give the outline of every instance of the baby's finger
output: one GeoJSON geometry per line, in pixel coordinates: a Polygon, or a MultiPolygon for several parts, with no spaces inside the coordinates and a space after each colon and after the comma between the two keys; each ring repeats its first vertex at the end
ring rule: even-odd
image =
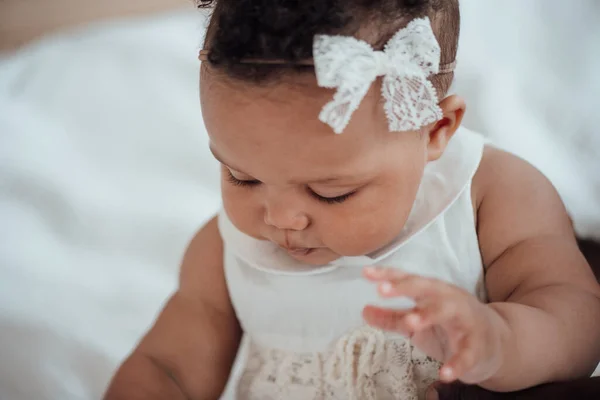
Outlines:
{"type": "Polygon", "coordinates": [[[390,281],[384,281],[378,285],[378,289],[381,296],[385,298],[396,297],[406,297],[414,299],[418,303],[420,299],[426,298],[429,303],[435,298],[444,297],[444,301],[447,301],[451,291],[450,286],[443,282],[428,278],[413,275],[409,275],[398,280],[390,281]]]}
{"type": "MultiPolygon", "coordinates": [[[[445,364],[440,371],[440,379],[446,383],[450,383],[464,377],[473,369],[477,361],[477,353],[475,348],[472,344],[472,335],[465,335],[460,342],[459,346],[455,348],[454,355],[445,364]]],[[[463,380],[464,383],[474,383],[467,380],[463,380]]]]}
{"type": "Polygon", "coordinates": [[[410,317],[415,315],[411,310],[392,310],[374,306],[366,306],[363,310],[363,317],[366,323],[371,326],[385,331],[396,332],[408,337],[414,332],[412,326],[414,325],[410,317]]]}
{"type": "Polygon", "coordinates": [[[366,267],[363,271],[363,276],[367,279],[374,282],[387,281],[391,281],[403,278],[409,275],[395,268],[373,267],[366,267]]]}
{"type": "Polygon", "coordinates": [[[452,296],[445,297],[440,301],[436,301],[429,298],[425,299],[419,303],[419,313],[421,329],[425,329],[434,325],[444,324],[455,319],[465,312],[464,308],[465,306],[460,302],[460,298],[452,296]]]}

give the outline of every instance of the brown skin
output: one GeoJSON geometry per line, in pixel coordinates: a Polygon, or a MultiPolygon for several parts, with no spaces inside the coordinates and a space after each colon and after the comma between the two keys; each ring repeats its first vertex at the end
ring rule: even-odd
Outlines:
{"type": "MultiPolygon", "coordinates": [[[[343,256],[365,255],[376,250],[392,240],[401,230],[411,209],[426,163],[442,155],[437,141],[428,145],[428,136],[417,131],[397,136],[388,133],[379,87],[374,85],[342,136],[333,134],[331,129],[316,118],[321,108],[331,98],[331,90],[317,88],[315,77],[308,75],[299,77],[292,82],[259,89],[223,79],[210,73],[203,73],[203,80],[209,84],[201,86],[202,109],[213,152],[223,165],[222,197],[225,209],[234,225],[243,232],[260,240],[269,240],[287,248],[313,248],[313,252],[307,256],[291,255],[309,264],[321,265],[343,256]],[[331,198],[355,192],[351,198],[340,204],[330,204],[317,199],[315,195],[331,198]],[[251,183],[258,179],[259,185],[243,186],[230,183],[230,174],[239,181],[251,183]],[[235,119],[228,115],[232,109],[236,110],[235,119]]],[[[453,97],[448,103],[459,100],[453,97]]]]}
{"type": "Polygon", "coordinates": [[[223,272],[223,249],[215,218],[197,234],[190,244],[182,263],[179,288],[163,309],[154,325],[131,355],[122,365],[113,379],[104,400],[161,400],[218,399],[226,384],[241,338],[241,329],[230,302],[223,272]]]}
{"type": "Polygon", "coordinates": [[[406,313],[372,307],[365,308],[365,318],[371,325],[412,334],[416,344],[447,364],[441,371],[441,380],[450,381],[457,379],[495,391],[514,391],[548,382],[566,380],[589,375],[598,363],[600,348],[600,313],[597,283],[576,242],[570,221],[552,185],[527,163],[499,150],[487,149],[474,181],[474,192],[478,207],[478,234],[484,263],[487,267],[486,284],[491,304],[483,305],[461,290],[434,280],[404,275],[393,270],[371,271],[366,276],[377,282],[391,282],[391,290],[383,296],[409,296],[417,298],[417,311],[406,313]],[[440,348],[434,334],[440,334],[449,340],[448,346],[440,348]]]}
{"type": "MultiPolygon", "coordinates": [[[[552,383],[543,385],[515,393],[499,393],[486,390],[474,385],[466,385],[459,383],[434,385],[428,394],[427,400],[539,400],[547,400],[596,399],[600,398],[600,377],[594,378],[586,378],[569,381],[552,383]]],[[[589,240],[579,240],[579,247],[591,266],[598,280],[600,276],[600,243],[589,240]]]]}
{"type": "MultiPolygon", "coordinates": [[[[342,135],[336,135],[316,118],[322,106],[331,99],[332,91],[316,87],[314,76],[301,75],[291,81],[265,87],[245,85],[203,68],[201,91],[202,110],[214,154],[223,164],[223,201],[226,212],[239,230],[260,240],[270,240],[290,250],[290,255],[315,266],[343,256],[366,254],[385,245],[401,231],[413,203],[426,164],[440,157],[462,120],[465,104],[458,96],[450,96],[440,103],[445,118],[417,132],[389,133],[377,84],[373,86],[342,135]],[[354,192],[344,201],[331,204],[321,198],[332,198],[354,192]],[[293,251],[298,248],[311,248],[309,253],[293,251]]],[[[543,176],[528,164],[499,150],[487,149],[472,185],[482,257],[487,269],[486,282],[491,302],[488,306],[452,285],[386,270],[366,272],[368,278],[378,283],[383,296],[411,295],[417,299],[418,309],[409,314],[367,306],[363,315],[369,324],[390,330],[413,333],[415,341],[428,353],[447,364],[441,375],[447,381],[458,379],[499,391],[516,390],[551,381],[581,377],[591,372],[600,355],[600,296],[593,274],[577,248],[569,219],[556,192],[543,176]],[[438,334],[447,337],[449,345],[441,345],[438,334]]],[[[217,399],[224,387],[242,334],[230,302],[223,273],[222,244],[214,219],[192,241],[182,267],[180,287],[158,318],[157,322],[115,377],[105,399],[178,399],[217,399]]]]}

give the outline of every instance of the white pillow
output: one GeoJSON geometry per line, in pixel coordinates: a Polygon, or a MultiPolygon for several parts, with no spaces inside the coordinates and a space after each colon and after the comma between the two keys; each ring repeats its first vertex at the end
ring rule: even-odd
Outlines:
{"type": "Polygon", "coordinates": [[[600,238],[600,132],[597,127],[600,86],[600,25],[598,19],[600,4],[594,0],[580,0],[573,2],[558,0],[461,0],[463,19],[455,91],[467,98],[468,106],[465,125],[486,134],[497,144],[530,161],[552,180],[558,189],[574,220],[578,233],[583,236],[600,238]]]}

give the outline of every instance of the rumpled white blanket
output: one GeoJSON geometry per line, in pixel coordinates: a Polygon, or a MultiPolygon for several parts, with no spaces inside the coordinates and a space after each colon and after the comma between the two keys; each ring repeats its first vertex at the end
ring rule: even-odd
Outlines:
{"type": "MultiPolygon", "coordinates": [[[[191,10],[140,20],[117,21],[49,37],[13,54],[0,56],[0,361],[0,398],[4,400],[99,399],[115,367],[145,331],[176,283],[178,265],[191,234],[219,208],[218,167],[210,156],[198,104],[196,52],[202,35],[203,18],[191,10]]],[[[553,180],[566,202],[581,233],[600,235],[600,162],[593,154],[600,144],[594,125],[600,90],[600,55],[595,44],[600,43],[599,5],[593,0],[570,2],[543,0],[463,0],[464,28],[456,90],[470,101],[467,125],[485,132],[501,145],[529,159],[553,180]]]]}

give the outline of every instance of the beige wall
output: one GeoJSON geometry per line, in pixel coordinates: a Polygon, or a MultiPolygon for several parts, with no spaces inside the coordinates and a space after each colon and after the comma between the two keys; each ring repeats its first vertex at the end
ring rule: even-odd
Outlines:
{"type": "Polygon", "coordinates": [[[51,32],[61,28],[76,26],[95,20],[119,16],[126,16],[139,15],[182,7],[193,7],[193,0],[0,0],[0,52],[15,48],[47,32],[51,32]]]}

